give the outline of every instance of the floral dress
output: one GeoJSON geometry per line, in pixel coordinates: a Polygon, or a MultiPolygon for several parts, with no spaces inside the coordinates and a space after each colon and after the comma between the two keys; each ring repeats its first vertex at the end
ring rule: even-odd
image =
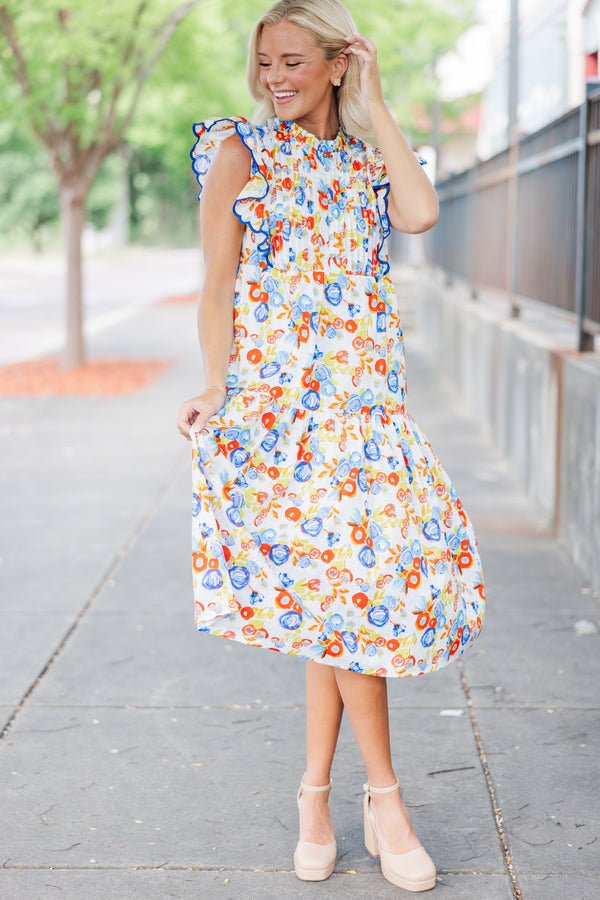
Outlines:
{"type": "Polygon", "coordinates": [[[233,212],[245,226],[234,296],[234,331],[224,405],[201,430],[192,428],[193,485],[192,558],[195,623],[199,631],[321,663],[381,677],[415,676],[440,669],[464,654],[481,632],[485,603],[483,572],[472,523],[429,441],[407,411],[403,336],[385,243],[390,230],[387,208],[388,180],[381,150],[341,130],[333,140],[320,140],[293,121],[273,117],[259,126],[237,116],[196,123],[192,163],[200,188],[221,140],[236,133],[251,153],[251,176],[233,204],[233,212]]]}

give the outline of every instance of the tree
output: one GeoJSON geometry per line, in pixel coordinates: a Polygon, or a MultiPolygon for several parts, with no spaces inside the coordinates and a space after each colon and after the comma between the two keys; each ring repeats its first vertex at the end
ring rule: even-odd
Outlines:
{"type": "Polygon", "coordinates": [[[9,77],[9,85],[5,92],[37,137],[49,150],[60,196],[61,216],[65,236],[67,269],[67,336],[63,362],[64,368],[81,364],[85,357],[83,329],[81,240],[85,217],[86,198],[104,159],[121,147],[134,116],[142,90],[179,23],[200,0],[186,0],[175,5],[167,0],[107,0],[100,4],[90,4],[82,0],[44,0],[33,5],[13,1],[0,3],[0,24],[4,41],[0,49],[0,64],[9,77]]]}

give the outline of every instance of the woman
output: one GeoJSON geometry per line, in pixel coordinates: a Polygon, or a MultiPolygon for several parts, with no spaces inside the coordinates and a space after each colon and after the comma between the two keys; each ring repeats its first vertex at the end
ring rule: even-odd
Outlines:
{"type": "Polygon", "coordinates": [[[193,545],[195,611],[197,630],[306,659],[307,764],[297,795],[301,832],[293,860],[300,879],[323,880],[333,872],[337,849],[328,806],[331,769],[342,713],[346,709],[366,767],[364,818],[366,848],[379,858],[386,879],[413,892],[435,886],[435,866],[413,830],[391,760],[386,678],[420,675],[442,668],[472,645],[481,629],[485,600],[482,570],[473,527],[428,440],[406,410],[403,337],[384,243],[391,227],[411,234],[432,228],[439,214],[435,191],[384,103],[375,46],[356,30],[350,14],[338,0],[280,0],[258,21],[249,46],[249,85],[260,105],[253,124],[238,116],[205,121],[194,126],[197,141],[191,153],[200,188],[205,274],[199,311],[199,334],[207,387],[179,408],[178,430],[193,443],[194,480],[193,545]],[[373,133],[376,146],[362,139],[373,133]]]}

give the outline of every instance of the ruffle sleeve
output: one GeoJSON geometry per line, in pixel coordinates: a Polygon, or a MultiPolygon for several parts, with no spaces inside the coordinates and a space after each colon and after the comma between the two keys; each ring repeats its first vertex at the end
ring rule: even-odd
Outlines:
{"type": "Polygon", "coordinates": [[[263,238],[257,249],[266,262],[268,258],[270,236],[265,201],[269,192],[269,156],[261,139],[260,129],[241,116],[213,118],[193,124],[193,130],[196,140],[190,152],[193,170],[199,186],[198,201],[201,198],[206,176],[220,144],[233,134],[237,134],[250,153],[251,163],[249,179],[233,203],[232,211],[241,222],[263,238]]]}
{"type": "MultiPolygon", "coordinates": [[[[388,197],[390,190],[389,178],[381,149],[373,146],[369,145],[367,160],[369,179],[375,192],[381,225],[381,239],[377,248],[377,257],[382,267],[383,274],[387,274],[390,270],[390,264],[383,254],[385,241],[391,233],[391,229],[388,211],[388,197]]],[[[426,160],[416,152],[413,151],[420,164],[425,166],[426,160]]]]}

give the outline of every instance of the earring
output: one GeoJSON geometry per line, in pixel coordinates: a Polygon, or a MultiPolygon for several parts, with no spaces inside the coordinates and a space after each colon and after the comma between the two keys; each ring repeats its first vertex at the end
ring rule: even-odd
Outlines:
{"type": "Polygon", "coordinates": [[[339,78],[337,78],[332,81],[333,86],[339,87],[341,84],[341,79],[339,78]]]}

